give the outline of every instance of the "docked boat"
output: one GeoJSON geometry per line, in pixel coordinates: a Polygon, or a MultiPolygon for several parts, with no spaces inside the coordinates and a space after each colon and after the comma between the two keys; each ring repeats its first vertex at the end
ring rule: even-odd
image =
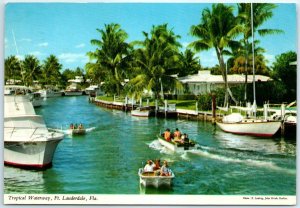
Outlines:
{"type": "Polygon", "coordinates": [[[31,100],[33,107],[38,107],[42,106],[43,102],[43,97],[42,97],[40,92],[33,92],[31,95],[31,100]]]}
{"type": "Polygon", "coordinates": [[[140,184],[146,187],[151,186],[158,188],[159,187],[164,186],[169,187],[172,185],[172,181],[175,177],[175,175],[169,168],[170,176],[163,176],[157,175],[155,171],[151,172],[146,172],[142,169],[144,168],[140,168],[138,172],[138,173],[140,180],[140,184]]]}
{"type": "Polygon", "coordinates": [[[38,107],[42,106],[43,102],[43,98],[41,97],[41,93],[39,92],[32,92],[32,89],[29,87],[24,86],[20,85],[6,85],[4,91],[4,95],[17,96],[24,96],[28,98],[31,102],[33,106],[34,107],[38,107]]]}
{"type": "Polygon", "coordinates": [[[131,111],[131,115],[133,116],[142,117],[148,117],[150,116],[150,112],[149,108],[142,108],[140,107],[136,109],[131,111]]]}
{"type": "Polygon", "coordinates": [[[27,96],[19,96],[5,95],[4,98],[4,164],[14,166],[25,168],[36,168],[40,169],[49,167],[52,165],[52,161],[57,145],[63,138],[63,134],[58,132],[48,130],[42,117],[43,116],[36,115],[32,104],[27,96]]]}
{"type": "Polygon", "coordinates": [[[64,91],[65,96],[78,96],[83,95],[83,91],[79,89],[76,87],[70,86],[69,88],[64,91]]]}
{"type": "MultiPolygon", "coordinates": [[[[227,116],[224,116],[222,120],[216,123],[223,131],[243,135],[250,135],[262,137],[270,137],[274,135],[278,131],[281,126],[281,121],[275,120],[268,118],[268,108],[266,103],[264,106],[264,117],[263,119],[256,117],[257,107],[256,103],[255,72],[255,56],[252,56],[252,66],[253,76],[252,80],[253,88],[253,106],[249,105],[246,110],[248,115],[245,117],[238,113],[233,113],[227,116]]],[[[254,32],[253,25],[251,23],[252,41],[252,50],[254,54],[254,32]]],[[[253,6],[251,2],[251,22],[253,23],[253,6]]],[[[227,63],[226,66],[227,68],[227,63]]]]}
{"type": "Polygon", "coordinates": [[[158,135],[158,140],[160,144],[168,149],[173,151],[176,152],[180,152],[184,151],[197,149],[195,141],[191,140],[190,140],[187,142],[182,143],[173,141],[167,141],[160,135],[158,135]]]}
{"type": "Polygon", "coordinates": [[[256,119],[246,119],[242,118],[242,119],[238,121],[232,122],[227,121],[223,119],[223,120],[215,123],[224,131],[230,133],[242,135],[249,135],[261,137],[271,137],[278,131],[281,126],[281,122],[279,121],[272,120],[256,119]]]}
{"type": "Polygon", "coordinates": [[[90,96],[91,97],[95,97],[99,95],[103,95],[104,94],[98,85],[90,85],[89,87],[85,89],[85,94],[90,96]]]}
{"type": "Polygon", "coordinates": [[[54,89],[42,89],[44,90],[40,90],[41,96],[41,97],[45,98],[58,97],[62,96],[62,92],[58,90],[54,89]]]}

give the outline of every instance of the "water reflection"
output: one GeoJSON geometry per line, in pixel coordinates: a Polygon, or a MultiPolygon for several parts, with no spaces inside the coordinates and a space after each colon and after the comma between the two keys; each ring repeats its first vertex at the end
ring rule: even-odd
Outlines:
{"type": "Polygon", "coordinates": [[[45,189],[44,178],[44,171],[29,170],[25,170],[17,168],[5,166],[4,169],[4,193],[20,193],[24,194],[24,189],[29,190],[28,193],[43,193],[45,189]]]}

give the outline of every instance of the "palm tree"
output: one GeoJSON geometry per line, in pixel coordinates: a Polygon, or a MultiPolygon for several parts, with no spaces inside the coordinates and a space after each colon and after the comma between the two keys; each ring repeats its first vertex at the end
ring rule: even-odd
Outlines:
{"type": "Polygon", "coordinates": [[[182,65],[179,72],[178,76],[180,77],[189,75],[190,74],[194,74],[198,72],[201,68],[199,61],[199,57],[195,57],[195,53],[190,49],[186,49],[185,51],[180,53],[180,57],[181,65],[182,65]]]}
{"type": "Polygon", "coordinates": [[[19,59],[15,56],[10,56],[5,59],[5,83],[8,80],[13,79],[15,81],[17,79],[21,79],[21,65],[19,59]]]}
{"type": "Polygon", "coordinates": [[[25,86],[29,86],[33,84],[33,80],[37,80],[40,78],[41,74],[41,67],[39,61],[35,56],[31,55],[26,55],[24,60],[22,62],[22,67],[24,80],[24,84],[25,86]]]}
{"type": "Polygon", "coordinates": [[[105,24],[105,29],[96,29],[101,35],[100,40],[95,39],[91,40],[91,44],[99,47],[93,52],[88,52],[87,54],[91,60],[86,66],[87,72],[102,75],[106,85],[109,92],[120,95],[124,82],[126,75],[126,70],[128,66],[128,62],[130,61],[130,45],[124,41],[128,38],[128,34],[123,30],[121,28],[119,24],[112,23],[108,25],[105,24]]]}
{"type": "Polygon", "coordinates": [[[43,83],[45,85],[59,85],[61,81],[61,74],[60,70],[62,69],[62,65],[59,62],[58,58],[54,55],[51,55],[45,59],[42,67],[43,83]]]}
{"type": "Polygon", "coordinates": [[[137,48],[134,52],[135,62],[135,67],[133,68],[133,72],[136,76],[129,81],[127,88],[129,95],[133,96],[137,98],[141,96],[144,90],[146,89],[153,92],[156,99],[162,101],[163,97],[163,93],[164,89],[167,91],[176,88],[180,87],[180,84],[175,77],[171,76],[178,71],[179,63],[179,52],[178,48],[182,45],[176,40],[181,36],[175,35],[173,31],[168,29],[167,24],[162,24],[164,25],[153,26],[150,35],[144,31],[145,41],[138,41],[134,43],[139,46],[140,44],[141,48],[137,48]]]}
{"type": "MultiPolygon", "coordinates": [[[[251,29],[251,4],[249,3],[239,3],[237,4],[238,10],[238,17],[239,25],[241,26],[241,30],[243,35],[243,38],[241,42],[242,44],[242,49],[240,50],[244,51],[245,61],[245,90],[244,99],[246,102],[247,98],[247,81],[248,69],[247,71],[249,57],[248,59],[248,55],[250,50],[251,52],[251,47],[249,42],[249,38],[252,36],[251,29]]],[[[274,4],[266,3],[255,3],[257,4],[252,4],[253,6],[253,27],[254,33],[258,31],[258,34],[262,36],[272,34],[276,34],[284,32],[282,30],[274,29],[260,29],[264,22],[271,18],[272,18],[273,15],[272,10],[278,7],[274,4]]]]}
{"type": "Polygon", "coordinates": [[[207,50],[214,48],[216,52],[225,85],[225,93],[224,106],[228,105],[228,93],[235,102],[236,102],[228,86],[227,79],[224,57],[224,55],[229,54],[228,47],[237,43],[233,40],[239,33],[239,28],[237,24],[237,20],[233,13],[235,7],[222,4],[212,4],[212,11],[207,8],[203,10],[201,19],[200,24],[192,26],[190,30],[191,35],[200,38],[190,44],[196,51],[207,50]]]}

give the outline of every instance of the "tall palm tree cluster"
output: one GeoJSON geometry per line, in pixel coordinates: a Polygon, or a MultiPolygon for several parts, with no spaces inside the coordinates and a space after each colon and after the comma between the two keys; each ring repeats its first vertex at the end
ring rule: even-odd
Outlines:
{"type": "MultiPolygon", "coordinates": [[[[219,3],[220,4],[212,4],[212,8],[207,8],[202,11],[199,25],[192,25],[189,32],[196,40],[190,43],[185,51],[181,51],[182,46],[179,42],[180,36],[174,34],[173,30],[168,28],[168,24],[157,25],[152,27],[150,32],[143,32],[144,40],[127,43],[126,41],[128,34],[117,24],[109,24],[102,30],[97,29],[100,33],[100,40],[92,40],[91,43],[99,47],[94,51],[87,53],[91,60],[86,66],[88,73],[93,75],[99,79],[98,81],[104,82],[108,93],[121,95],[123,93],[139,98],[145,90],[151,90],[154,94],[155,98],[161,99],[164,92],[170,92],[176,88],[183,87],[176,80],[174,75],[184,76],[195,73],[201,68],[199,59],[195,54],[200,51],[205,50],[214,49],[216,53],[221,73],[225,83],[226,94],[225,92],[224,106],[228,103],[230,97],[236,101],[227,83],[227,74],[231,71],[245,74],[247,81],[247,76],[253,64],[251,57],[253,56],[251,48],[251,15],[250,4],[240,3],[236,6],[219,3]],[[226,71],[226,65],[227,59],[231,64],[230,70],[226,71]],[[125,85],[125,79],[130,80],[125,85]],[[237,9],[237,16],[233,13],[237,9]]],[[[283,31],[272,29],[261,29],[261,25],[273,15],[272,10],[277,6],[273,4],[261,3],[257,4],[253,4],[253,24],[254,32],[263,35],[278,33],[283,31]]],[[[255,45],[254,56],[258,59],[255,63],[256,72],[267,74],[268,70],[266,66],[266,61],[262,55],[263,49],[258,47],[259,41],[255,41],[255,45]]]]}
{"type": "MultiPolygon", "coordinates": [[[[203,50],[215,49],[219,65],[219,70],[223,76],[225,93],[224,106],[228,103],[230,98],[236,101],[227,83],[227,74],[232,72],[245,74],[246,81],[252,65],[252,56],[256,57],[255,67],[256,72],[267,74],[266,60],[262,54],[265,50],[258,46],[259,41],[255,41],[255,50],[252,50],[251,34],[251,27],[253,22],[254,32],[263,35],[280,33],[280,30],[260,28],[264,22],[272,17],[272,11],[277,5],[265,3],[259,3],[253,4],[253,21],[251,21],[251,5],[247,3],[235,4],[212,4],[212,8],[206,8],[201,12],[199,24],[190,26],[189,34],[195,38],[184,50],[180,42],[180,36],[175,34],[166,24],[154,25],[149,32],[142,31],[144,39],[131,42],[127,42],[128,34],[117,23],[105,24],[103,29],[97,29],[100,35],[98,39],[91,40],[91,44],[96,46],[96,50],[86,53],[90,60],[86,65],[86,76],[94,82],[102,85],[107,93],[113,95],[129,95],[136,98],[140,98],[145,90],[153,92],[155,99],[162,100],[164,93],[183,87],[175,77],[193,74],[201,69],[199,57],[195,54],[203,50]],[[227,61],[230,67],[226,70],[227,61]]],[[[5,61],[5,79],[20,79],[27,85],[32,84],[33,80],[37,79],[46,84],[57,84],[60,80],[60,71],[62,67],[55,56],[51,55],[42,64],[33,56],[26,56],[24,61],[20,61],[14,56],[8,57],[5,61]]],[[[245,82],[245,93],[247,90],[247,82],[245,82]]]]}
{"type": "Polygon", "coordinates": [[[35,56],[31,55],[26,55],[24,60],[20,60],[15,56],[10,56],[5,59],[5,81],[12,80],[18,80],[22,82],[26,86],[32,86],[34,81],[39,81],[43,85],[51,85],[55,86],[61,84],[61,72],[62,66],[59,62],[56,56],[52,55],[48,57],[41,63],[35,56]]]}

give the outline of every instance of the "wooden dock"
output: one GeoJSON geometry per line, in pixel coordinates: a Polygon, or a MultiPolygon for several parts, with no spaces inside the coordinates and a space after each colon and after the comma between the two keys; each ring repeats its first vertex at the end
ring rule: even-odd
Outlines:
{"type": "MultiPolygon", "coordinates": [[[[217,118],[218,119],[221,119],[223,115],[216,115],[214,119],[213,114],[212,112],[191,110],[179,109],[175,109],[175,105],[171,105],[171,107],[167,105],[165,106],[159,106],[158,108],[155,106],[149,106],[152,112],[149,116],[154,116],[162,118],[180,118],[192,120],[202,120],[206,121],[215,122],[217,118]]],[[[92,100],[89,100],[98,106],[104,107],[110,109],[115,109],[125,111],[125,112],[133,110],[140,106],[136,104],[127,104],[120,102],[112,102],[101,100],[100,100],[96,98],[92,100]]]]}

